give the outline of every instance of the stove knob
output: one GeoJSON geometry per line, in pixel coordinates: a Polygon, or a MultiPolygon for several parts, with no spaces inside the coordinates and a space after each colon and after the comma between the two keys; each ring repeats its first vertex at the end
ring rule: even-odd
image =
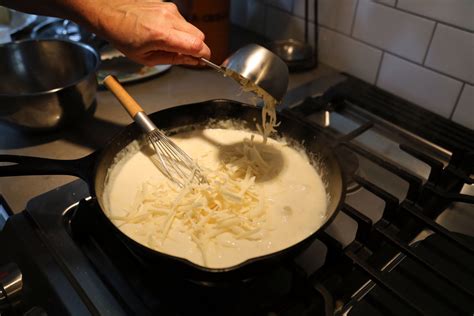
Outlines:
{"type": "Polygon", "coordinates": [[[10,263],[5,265],[0,266],[0,311],[9,308],[13,307],[19,303],[20,299],[20,295],[22,291],[23,285],[22,274],[17,265],[13,263],[10,263]]]}

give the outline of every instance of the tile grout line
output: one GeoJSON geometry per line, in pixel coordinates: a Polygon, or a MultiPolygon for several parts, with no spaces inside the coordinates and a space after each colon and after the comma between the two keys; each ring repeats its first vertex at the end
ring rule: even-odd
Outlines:
{"type": "Polygon", "coordinates": [[[409,11],[399,7],[397,7],[398,3],[398,0],[397,1],[394,7],[388,4],[380,2],[376,2],[376,4],[399,11],[404,13],[422,18],[431,21],[449,26],[456,29],[470,33],[473,33],[474,30],[471,30],[467,28],[460,26],[452,24],[452,23],[440,20],[437,20],[434,18],[422,15],[418,13],[409,11]]]}
{"type": "MultiPolygon", "coordinates": [[[[376,2],[376,4],[399,11],[404,13],[422,18],[433,22],[451,27],[461,31],[467,32],[472,34],[474,31],[464,27],[452,24],[452,23],[444,21],[429,17],[397,7],[398,3],[398,0],[397,1],[394,7],[387,4],[379,2],[376,2]]],[[[305,18],[294,13],[294,7],[291,12],[290,12],[271,4],[265,4],[266,7],[271,7],[271,8],[279,10],[297,18],[305,18]]],[[[351,27],[351,33],[348,35],[352,35],[356,14],[359,4],[361,0],[355,0],[357,1],[353,19],[351,27]]]]}
{"type": "Polygon", "coordinates": [[[453,108],[449,117],[449,118],[451,121],[454,114],[460,100],[462,94],[466,85],[466,83],[463,83],[463,84],[458,95],[454,104],[453,108]]]}
{"type": "Polygon", "coordinates": [[[380,1],[375,0],[375,3],[389,8],[396,9],[397,9],[396,6],[396,2],[393,6],[389,4],[382,2],[378,2],[380,1]]]}
{"type": "Polygon", "coordinates": [[[422,65],[425,65],[427,57],[429,53],[429,51],[431,47],[438,24],[437,21],[435,24],[428,43],[427,49],[424,56],[422,61],[422,65]]]}
{"type": "Polygon", "coordinates": [[[461,82],[465,82],[470,84],[471,83],[464,80],[466,79],[461,79],[433,68],[424,65],[418,62],[411,60],[406,57],[405,57],[393,52],[384,50],[384,48],[379,47],[358,38],[349,36],[346,34],[332,28],[322,25],[320,25],[320,26],[338,34],[344,36],[349,39],[353,40],[357,42],[362,43],[374,49],[380,50],[392,55],[412,64],[419,66],[422,68],[432,71],[436,73],[447,77],[454,80],[461,82]]]}
{"type": "Polygon", "coordinates": [[[474,31],[464,27],[452,24],[452,23],[440,20],[437,20],[433,18],[425,16],[422,15],[417,13],[411,12],[407,10],[397,7],[396,10],[419,17],[435,22],[449,26],[466,32],[472,33],[474,31]]]}
{"type": "Polygon", "coordinates": [[[385,51],[382,51],[381,60],[380,60],[376,75],[374,85],[377,86],[379,77],[381,70],[384,57],[385,53],[385,51]]]}
{"type": "Polygon", "coordinates": [[[357,11],[359,6],[360,0],[356,0],[356,3],[354,11],[353,18],[350,31],[349,35],[352,37],[354,29],[355,23],[357,16],[357,11]]]}

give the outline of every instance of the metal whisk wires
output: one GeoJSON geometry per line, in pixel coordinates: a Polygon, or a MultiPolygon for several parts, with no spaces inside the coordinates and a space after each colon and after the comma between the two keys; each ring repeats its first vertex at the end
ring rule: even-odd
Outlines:
{"type": "Polygon", "coordinates": [[[186,154],[183,150],[167,137],[163,132],[158,129],[148,133],[147,137],[149,142],[153,147],[157,155],[152,157],[152,160],[162,173],[181,187],[183,187],[187,184],[193,182],[202,183],[206,181],[198,165],[194,162],[190,156],[186,154]]]}
{"type": "Polygon", "coordinates": [[[146,134],[147,140],[153,148],[155,153],[152,157],[152,161],[164,175],[181,187],[193,182],[201,183],[206,181],[198,165],[178,146],[161,131],[156,126],[149,118],[137,102],[133,99],[113,76],[107,76],[104,80],[104,84],[116,97],[134,120],[142,129],[146,134]]]}

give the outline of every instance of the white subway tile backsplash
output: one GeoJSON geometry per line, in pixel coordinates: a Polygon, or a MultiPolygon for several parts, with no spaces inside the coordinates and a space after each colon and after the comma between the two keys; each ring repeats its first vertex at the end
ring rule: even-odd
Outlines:
{"type": "Polygon", "coordinates": [[[382,5],[376,3],[370,0],[360,0],[357,11],[355,23],[353,32],[353,36],[390,52],[417,62],[421,63],[426,53],[435,23],[435,22],[416,16],[382,5]]]}
{"type": "Polygon", "coordinates": [[[461,96],[452,118],[454,121],[466,127],[474,130],[474,86],[466,84],[463,89],[461,96]]]}
{"type": "Polygon", "coordinates": [[[451,24],[474,31],[474,0],[398,0],[397,7],[401,9],[405,10],[451,24]]]}
{"type": "MultiPolygon", "coordinates": [[[[318,5],[318,23],[320,24],[347,34],[350,34],[355,10],[357,2],[356,0],[319,0],[318,5]]],[[[305,0],[294,0],[294,6],[293,13],[298,16],[304,18],[305,8],[305,0]]],[[[314,0],[309,0],[309,14],[308,14],[310,21],[314,21],[314,0]]]]}
{"type": "Polygon", "coordinates": [[[450,78],[399,58],[385,52],[380,71],[377,86],[440,115],[445,117],[449,117],[453,109],[463,83],[450,78]]]}
{"type": "Polygon", "coordinates": [[[293,2],[293,0],[265,0],[265,4],[266,4],[279,8],[288,12],[292,12],[293,2]]]}
{"type": "Polygon", "coordinates": [[[250,0],[232,0],[231,3],[231,13],[230,11],[231,22],[242,27],[253,31],[260,34],[264,34],[265,28],[265,7],[263,3],[258,1],[250,0]]]}
{"type": "Polygon", "coordinates": [[[379,50],[336,32],[320,27],[319,30],[319,60],[324,63],[358,77],[370,83],[375,83],[377,71],[383,53],[379,50]]]}
{"type": "MultiPolygon", "coordinates": [[[[474,84],[474,34],[455,28],[440,24],[438,24],[424,65],[463,80],[474,84]]],[[[473,20],[474,18],[474,11],[473,13],[473,20]]]]}
{"type": "MultiPolygon", "coordinates": [[[[474,0],[319,0],[318,13],[319,31],[319,61],[355,76],[445,117],[452,115],[452,120],[474,129],[474,33],[474,0]]],[[[231,22],[264,35],[271,40],[295,38],[304,41],[304,10],[305,0],[231,0],[231,22]]],[[[314,39],[314,0],[309,0],[309,38],[314,39]]]]}

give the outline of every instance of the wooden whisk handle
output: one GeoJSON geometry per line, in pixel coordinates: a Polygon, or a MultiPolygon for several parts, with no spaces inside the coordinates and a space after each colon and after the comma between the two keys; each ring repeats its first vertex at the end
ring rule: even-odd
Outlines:
{"type": "Polygon", "coordinates": [[[112,92],[122,105],[127,111],[132,118],[135,118],[136,114],[140,112],[145,112],[142,108],[133,98],[123,87],[115,77],[109,74],[104,80],[105,86],[112,92]]]}

